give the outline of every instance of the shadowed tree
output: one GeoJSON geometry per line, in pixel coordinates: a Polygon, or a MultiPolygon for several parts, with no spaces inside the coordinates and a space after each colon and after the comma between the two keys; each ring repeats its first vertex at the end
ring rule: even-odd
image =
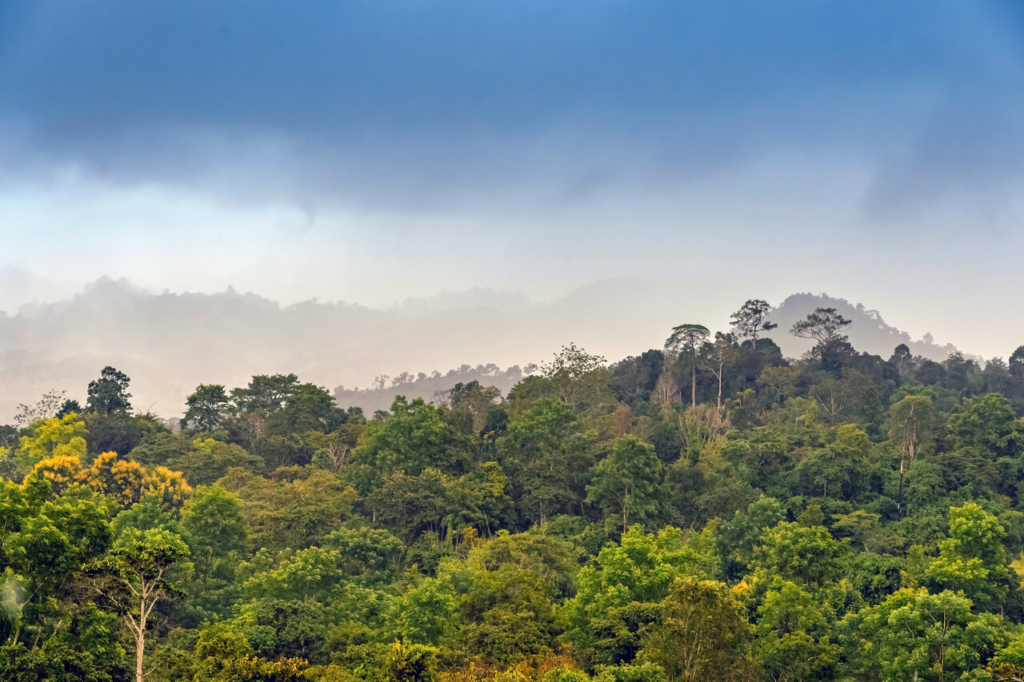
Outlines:
{"type": "Polygon", "coordinates": [[[848,338],[842,332],[845,327],[851,324],[851,320],[845,318],[834,308],[816,308],[814,312],[807,315],[806,319],[795,323],[791,329],[793,335],[802,338],[812,339],[823,345],[848,338]]]}
{"type": "Polygon", "coordinates": [[[897,370],[900,374],[904,374],[913,369],[913,357],[909,347],[905,344],[901,343],[895,347],[894,351],[889,361],[897,370]]]}
{"type": "Polygon", "coordinates": [[[717,380],[718,385],[717,404],[718,409],[722,409],[722,393],[724,369],[726,365],[735,362],[738,352],[733,334],[729,333],[716,332],[714,341],[704,343],[701,349],[702,359],[717,380]]]}
{"type": "Polygon", "coordinates": [[[688,358],[691,371],[691,398],[692,406],[696,408],[696,372],[698,361],[698,351],[703,343],[707,341],[710,334],[708,328],[698,324],[684,324],[673,328],[672,333],[665,343],[666,350],[672,351],[688,358]]]}
{"type": "Polygon", "coordinates": [[[731,316],[733,325],[741,337],[751,338],[753,346],[756,350],[757,334],[769,331],[777,327],[776,323],[768,321],[767,317],[771,310],[771,306],[765,300],[753,299],[745,302],[742,307],[731,316]]]}
{"type": "Polygon", "coordinates": [[[229,399],[223,385],[209,384],[201,384],[196,389],[186,400],[187,411],[180,422],[182,428],[193,428],[199,431],[209,432],[215,430],[219,425],[229,404],[229,399]]]}
{"type": "Polygon", "coordinates": [[[820,361],[821,368],[838,375],[843,367],[852,361],[856,354],[843,330],[847,326],[851,324],[851,320],[845,318],[833,308],[818,308],[803,320],[795,323],[791,329],[792,334],[801,338],[814,339],[817,343],[811,351],[810,356],[820,361]]]}
{"type": "Polygon", "coordinates": [[[106,414],[126,413],[131,410],[130,398],[131,394],[127,391],[130,379],[127,375],[108,365],[101,372],[100,378],[91,382],[88,386],[88,393],[87,406],[90,410],[106,414]]]}
{"type": "Polygon", "coordinates": [[[59,418],[62,418],[70,414],[81,414],[83,411],[79,402],[74,399],[66,399],[62,404],[55,416],[59,418]]]}
{"type": "Polygon", "coordinates": [[[1008,366],[1009,371],[1012,377],[1016,379],[1024,379],[1024,344],[1015,350],[1011,355],[1009,359],[1008,366]]]}

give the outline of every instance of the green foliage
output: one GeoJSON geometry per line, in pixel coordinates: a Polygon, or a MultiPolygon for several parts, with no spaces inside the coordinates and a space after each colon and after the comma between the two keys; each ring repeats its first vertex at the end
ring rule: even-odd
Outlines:
{"type": "Polygon", "coordinates": [[[890,596],[880,605],[866,608],[847,616],[838,626],[846,654],[846,668],[861,679],[880,679],[906,682],[924,680],[985,679],[967,675],[980,671],[993,654],[1008,642],[1005,626],[999,618],[990,614],[975,615],[971,611],[971,600],[949,591],[931,595],[925,588],[914,589],[906,588],[890,596]]]}
{"type": "Polygon", "coordinates": [[[198,487],[182,509],[180,526],[182,534],[189,546],[196,577],[190,588],[189,605],[196,611],[195,620],[213,615],[224,616],[229,613],[237,591],[234,581],[238,564],[246,554],[248,532],[242,513],[242,503],[238,496],[216,485],[198,487]]]}
{"type": "Polygon", "coordinates": [[[762,545],[754,557],[751,567],[757,574],[764,576],[776,576],[802,585],[819,586],[838,580],[842,568],[840,559],[843,551],[842,545],[833,539],[827,529],[819,525],[807,527],[795,523],[783,522],[764,532],[762,539],[762,545]]]}
{"type": "Polygon", "coordinates": [[[593,484],[587,487],[588,494],[587,501],[600,507],[608,515],[621,520],[623,533],[627,530],[630,522],[641,523],[658,515],[661,505],[663,473],[661,463],[658,459],[652,446],[643,443],[633,436],[623,436],[615,442],[610,453],[598,463],[593,472],[593,484]]]}
{"type": "Polygon", "coordinates": [[[236,493],[244,503],[243,516],[249,529],[250,544],[257,548],[282,549],[295,546],[306,547],[319,544],[332,532],[338,529],[351,514],[357,495],[351,487],[347,486],[334,474],[321,470],[300,468],[295,470],[279,470],[273,479],[264,479],[236,469],[220,483],[226,490],[236,493]]]}
{"type": "Polygon", "coordinates": [[[1002,542],[1006,532],[994,516],[984,511],[979,505],[970,502],[949,510],[949,538],[940,543],[939,556],[928,566],[927,575],[930,582],[939,589],[946,589],[962,593],[982,609],[993,610],[1005,603],[1011,588],[1015,591],[1019,590],[1019,578],[1011,582],[1012,571],[1009,567],[1002,542]]]}
{"type": "Polygon", "coordinates": [[[852,424],[842,424],[835,430],[833,440],[822,448],[814,450],[800,465],[798,469],[805,469],[815,486],[820,486],[821,497],[837,497],[843,500],[852,500],[860,494],[864,487],[864,474],[867,468],[871,445],[868,435],[852,424]]]}
{"type": "Polygon", "coordinates": [[[814,594],[794,583],[776,578],[757,609],[756,644],[757,658],[766,673],[774,680],[806,680],[831,679],[839,661],[840,647],[829,638],[834,617],[829,604],[820,602],[814,594]]]}
{"type": "Polygon", "coordinates": [[[989,393],[966,401],[964,411],[949,417],[949,431],[953,446],[961,448],[974,448],[984,455],[993,459],[1003,456],[1013,456],[1019,454],[1024,443],[1017,420],[1009,401],[1003,396],[997,393],[989,393]]]}
{"type": "Polygon", "coordinates": [[[464,466],[465,455],[456,448],[447,425],[433,406],[418,398],[410,403],[400,395],[392,405],[391,413],[386,420],[368,422],[352,458],[353,477],[362,493],[378,487],[388,476],[400,472],[415,476],[430,468],[453,473],[459,472],[464,466]]]}
{"type": "Polygon", "coordinates": [[[547,535],[531,533],[514,535],[502,532],[495,537],[472,548],[463,562],[444,562],[438,576],[450,580],[461,597],[461,614],[463,625],[458,634],[459,639],[490,659],[506,665],[526,656],[542,654],[554,649],[562,627],[554,608],[555,598],[566,593],[571,582],[574,566],[571,550],[567,543],[547,535]]]}
{"type": "Polygon", "coordinates": [[[505,435],[498,440],[499,463],[511,480],[511,494],[521,518],[536,523],[543,523],[550,517],[560,513],[576,513],[581,507],[586,496],[587,475],[594,461],[593,434],[582,433],[570,405],[555,400],[540,400],[511,421],[505,435]]]}
{"type": "Polygon", "coordinates": [[[438,652],[435,648],[419,645],[406,645],[400,642],[395,642],[388,649],[384,657],[384,662],[378,678],[379,682],[433,682],[437,676],[437,658],[438,652]]]}
{"type": "Polygon", "coordinates": [[[604,397],[610,378],[605,367],[605,358],[588,353],[571,342],[557,353],[551,362],[543,365],[541,369],[551,388],[561,401],[572,409],[574,415],[596,407],[604,397]]]}
{"type": "Polygon", "coordinates": [[[130,380],[128,376],[112,367],[108,366],[102,370],[99,378],[88,385],[88,393],[87,406],[89,410],[109,415],[117,413],[128,413],[131,409],[130,399],[131,395],[127,390],[130,380]]]}
{"type": "Polygon", "coordinates": [[[731,574],[737,574],[751,564],[754,558],[755,548],[760,546],[762,536],[766,530],[774,527],[785,518],[785,512],[781,504],[776,500],[762,495],[759,499],[749,504],[746,510],[736,511],[734,517],[721,525],[718,538],[719,542],[719,551],[722,557],[728,564],[727,568],[731,574]]]}
{"type": "Polygon", "coordinates": [[[192,486],[210,485],[224,477],[230,469],[235,468],[254,473],[262,471],[264,462],[261,458],[248,452],[239,445],[221,442],[211,438],[195,439],[189,451],[172,456],[166,460],[166,465],[173,470],[181,472],[192,486]]]}
{"type": "Polygon", "coordinates": [[[748,650],[753,634],[751,627],[741,612],[740,603],[730,595],[727,585],[719,582],[684,576],[675,581],[661,607],[661,621],[651,633],[643,652],[644,657],[659,665],[665,672],[668,679],[690,682],[717,679],[741,679],[751,666],[748,656],[748,650]]]}
{"type": "Polygon", "coordinates": [[[201,432],[212,432],[218,427],[223,419],[229,404],[229,399],[224,386],[215,384],[201,384],[196,389],[186,400],[186,412],[180,423],[182,428],[191,428],[201,432]]]}
{"type": "Polygon", "coordinates": [[[56,393],[45,396],[21,427],[0,427],[0,680],[181,681],[674,682],[682,680],[849,682],[1005,682],[1024,678],[1024,596],[1020,588],[1024,547],[1024,354],[982,365],[955,353],[942,364],[919,358],[901,346],[888,361],[853,350],[838,312],[821,309],[796,327],[818,343],[802,360],[787,360],[765,332],[771,306],[751,299],[735,318],[744,343],[696,325],[680,325],[667,345],[609,366],[573,344],[508,393],[475,382],[457,385],[434,404],[401,398],[366,422],[358,408],[341,409],[326,390],[290,374],[256,376],[242,389],[202,384],[185,404],[184,433],[174,434],[155,416],[130,414],[127,376],[104,369],[82,417],[56,393]]]}
{"type": "MultiPolygon", "coordinates": [[[[651,620],[649,614],[637,619],[634,615],[612,610],[626,608],[634,603],[657,604],[667,596],[672,582],[681,576],[713,577],[714,573],[714,553],[710,543],[684,542],[680,529],[668,527],[656,534],[645,534],[640,527],[635,526],[622,535],[621,544],[610,544],[602,549],[595,562],[580,569],[577,580],[578,586],[576,595],[565,602],[562,612],[569,623],[566,638],[583,651],[598,646],[599,631],[620,629],[619,624],[609,624],[607,619],[632,621],[637,627],[651,620]]],[[[617,644],[605,642],[602,646],[606,648],[617,644]]]]}
{"type": "Polygon", "coordinates": [[[325,546],[338,551],[343,563],[342,570],[351,579],[370,585],[381,583],[386,584],[392,582],[397,576],[404,547],[399,539],[387,531],[365,527],[356,529],[342,528],[330,534],[325,541],[325,546]]]}
{"type": "Polygon", "coordinates": [[[404,642],[415,644],[438,645],[458,628],[460,602],[451,583],[445,579],[426,578],[403,594],[393,603],[389,623],[389,630],[393,637],[404,642]]]}

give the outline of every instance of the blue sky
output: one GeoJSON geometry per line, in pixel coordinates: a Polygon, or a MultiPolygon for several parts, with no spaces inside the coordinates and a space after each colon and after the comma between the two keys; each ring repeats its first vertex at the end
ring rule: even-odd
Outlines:
{"type": "Polygon", "coordinates": [[[218,290],[230,284],[287,301],[313,297],[382,304],[409,296],[476,287],[508,288],[547,298],[599,279],[635,276],[658,278],[673,304],[724,321],[717,300],[758,296],[777,301],[792,291],[825,291],[879,308],[893,324],[989,355],[1005,355],[1024,339],[1024,324],[998,314],[1020,299],[1024,154],[1024,9],[1016,2],[833,2],[794,0],[766,2],[534,1],[512,2],[259,2],[64,2],[0,0],[0,281],[0,309],[65,293],[105,273],[155,289],[218,290]]]}

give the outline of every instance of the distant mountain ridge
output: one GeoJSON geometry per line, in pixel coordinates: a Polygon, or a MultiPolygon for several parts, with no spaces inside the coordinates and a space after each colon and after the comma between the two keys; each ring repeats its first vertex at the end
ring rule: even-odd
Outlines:
{"type": "MultiPolygon", "coordinates": [[[[131,376],[134,408],[167,417],[181,416],[185,398],[200,383],[221,383],[230,387],[244,385],[253,374],[295,372],[304,380],[335,389],[339,401],[371,411],[389,406],[396,393],[429,399],[457,383],[478,380],[507,392],[530,364],[542,362],[570,341],[613,362],[661,345],[672,325],[709,318],[710,314],[683,310],[671,288],[636,279],[604,280],[549,302],[532,301],[523,294],[482,289],[410,300],[382,309],[353,304],[311,301],[286,306],[252,293],[153,293],[104,277],[74,297],[53,303],[23,306],[16,315],[0,314],[0,424],[11,420],[18,403],[35,401],[45,390],[66,390],[69,396],[84,401],[86,386],[106,364],[114,366],[131,376]],[[375,378],[384,375],[398,378],[375,387],[375,378]]],[[[772,335],[788,356],[799,357],[808,344],[787,334],[792,323],[820,305],[835,307],[854,321],[848,331],[855,348],[888,357],[897,343],[907,343],[915,353],[941,361],[954,347],[937,345],[929,337],[916,342],[871,311],[838,298],[799,293],[786,299],[772,314],[780,326],[772,335]]],[[[729,315],[725,303],[713,304],[723,320],[729,315]]]]}
{"type": "Polygon", "coordinates": [[[341,407],[357,406],[362,408],[365,414],[370,415],[378,410],[389,410],[394,399],[400,395],[409,399],[422,398],[429,401],[440,401],[444,399],[444,394],[460,383],[467,384],[477,380],[481,385],[497,387],[504,396],[531,371],[533,366],[529,365],[524,369],[516,365],[506,369],[502,369],[493,364],[473,367],[466,365],[443,374],[434,370],[430,375],[420,372],[416,377],[406,372],[397,377],[379,376],[374,386],[363,389],[347,389],[340,385],[333,394],[341,407]]]}
{"type": "Polygon", "coordinates": [[[855,305],[844,299],[831,297],[826,294],[797,293],[786,298],[768,317],[779,326],[768,334],[782,349],[786,356],[798,358],[812,347],[813,341],[792,336],[790,332],[792,326],[818,307],[833,308],[853,323],[845,330],[854,348],[862,352],[866,352],[888,358],[896,346],[906,343],[912,354],[941,362],[958,350],[953,344],[938,345],[929,333],[919,340],[913,340],[910,335],[886,323],[878,311],[865,308],[861,303],[855,305]]]}

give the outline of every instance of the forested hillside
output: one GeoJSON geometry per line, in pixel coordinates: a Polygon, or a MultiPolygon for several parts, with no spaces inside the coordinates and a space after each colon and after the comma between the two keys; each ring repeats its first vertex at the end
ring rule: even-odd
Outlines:
{"type": "Polygon", "coordinates": [[[882,356],[863,352],[850,343],[851,320],[834,307],[821,307],[780,327],[767,302],[752,299],[735,313],[732,328],[715,332],[690,319],[664,331],[664,345],[612,363],[570,343],[505,392],[478,381],[460,382],[433,402],[396,396],[389,410],[371,414],[338,403],[329,390],[291,374],[257,374],[241,387],[202,383],[190,394],[174,430],[132,399],[134,377],[108,366],[73,399],[60,392],[24,397],[15,425],[0,427],[0,680],[440,682],[997,681],[1024,679],[1024,561],[1024,345],[985,363],[954,352],[940,363],[901,343],[882,356]],[[775,340],[782,334],[808,342],[801,358],[786,357],[775,340]]]}

